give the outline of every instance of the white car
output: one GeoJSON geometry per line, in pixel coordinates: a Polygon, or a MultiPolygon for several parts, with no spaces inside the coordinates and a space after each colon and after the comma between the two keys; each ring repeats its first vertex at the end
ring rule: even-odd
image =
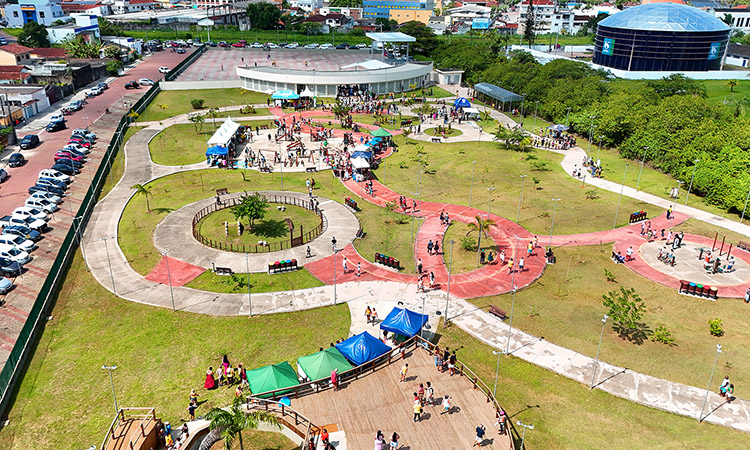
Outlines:
{"type": "Polygon", "coordinates": [[[0,245],[0,257],[3,257],[19,263],[20,264],[25,264],[31,261],[31,257],[28,252],[22,250],[16,247],[12,246],[0,245]]]}
{"type": "Polygon", "coordinates": [[[295,49],[299,47],[299,44],[296,42],[292,42],[285,47],[288,49],[295,49]]]}
{"type": "Polygon", "coordinates": [[[53,203],[58,205],[63,202],[62,198],[50,192],[37,191],[30,195],[27,201],[32,200],[45,200],[53,203]]]}
{"type": "Polygon", "coordinates": [[[51,179],[62,182],[67,183],[71,182],[71,177],[56,170],[52,169],[44,169],[39,172],[39,178],[46,178],[51,179]]]}
{"type": "Polygon", "coordinates": [[[26,217],[30,217],[34,219],[48,221],[49,217],[46,213],[38,209],[32,207],[26,206],[18,207],[11,213],[15,216],[26,217]]]}
{"type": "Polygon", "coordinates": [[[8,246],[17,248],[23,251],[30,252],[36,248],[36,244],[32,241],[21,236],[15,235],[0,235],[0,246],[8,246]]]}
{"type": "Polygon", "coordinates": [[[60,122],[64,122],[65,121],[65,117],[60,113],[58,113],[53,115],[52,115],[50,119],[50,123],[60,122]]]}
{"type": "Polygon", "coordinates": [[[94,87],[87,92],[88,95],[92,96],[96,96],[100,95],[103,91],[101,88],[95,87],[94,87]]]}
{"type": "Polygon", "coordinates": [[[329,43],[327,43],[320,45],[319,49],[333,49],[334,47],[333,45],[329,43]]]}
{"type": "Polygon", "coordinates": [[[318,48],[318,44],[315,43],[311,43],[304,46],[305,49],[313,49],[318,48]]]}
{"type": "Polygon", "coordinates": [[[86,129],[75,129],[70,133],[73,135],[77,134],[81,134],[93,140],[97,140],[96,134],[86,129]]]}
{"type": "Polygon", "coordinates": [[[363,49],[367,47],[367,45],[363,43],[360,43],[356,45],[356,48],[361,49],[363,49]]]}
{"type": "Polygon", "coordinates": [[[72,142],[67,144],[61,149],[66,150],[73,150],[79,153],[83,153],[85,155],[89,154],[91,152],[90,148],[85,147],[75,142],[72,142]]]}
{"type": "Polygon", "coordinates": [[[59,210],[59,206],[51,201],[37,198],[33,199],[26,199],[25,206],[37,209],[38,210],[43,211],[48,214],[51,214],[59,210]]]}
{"type": "Polygon", "coordinates": [[[152,80],[147,78],[140,78],[139,80],[138,78],[138,83],[142,85],[146,85],[151,86],[149,85],[153,85],[156,83],[152,80]]]}
{"type": "Polygon", "coordinates": [[[269,48],[273,49],[277,49],[280,47],[277,44],[273,43],[268,43],[266,44],[269,48]]]}
{"type": "Polygon", "coordinates": [[[162,66],[158,68],[159,72],[163,74],[167,74],[170,70],[169,68],[162,66]]]}
{"type": "Polygon", "coordinates": [[[261,48],[264,46],[260,43],[258,42],[254,42],[249,46],[252,48],[261,48]]]}

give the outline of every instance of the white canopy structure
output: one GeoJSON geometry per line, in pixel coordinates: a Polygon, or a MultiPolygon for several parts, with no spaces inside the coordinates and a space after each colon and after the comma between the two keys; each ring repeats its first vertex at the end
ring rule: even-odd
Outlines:
{"type": "Polygon", "coordinates": [[[401,32],[367,32],[366,37],[371,39],[376,42],[416,42],[416,38],[401,32]]]}
{"type": "Polygon", "coordinates": [[[362,69],[367,70],[389,68],[394,66],[377,60],[366,60],[368,61],[358,62],[340,67],[343,69],[362,69]]]}
{"type": "Polygon", "coordinates": [[[312,91],[307,88],[306,88],[301,92],[299,94],[300,97],[311,98],[315,96],[315,95],[312,91]]]}
{"type": "Polygon", "coordinates": [[[370,165],[365,158],[361,157],[356,157],[358,158],[351,158],[350,161],[352,165],[355,169],[365,169],[370,168],[370,165]]]}
{"type": "Polygon", "coordinates": [[[478,114],[481,112],[475,108],[471,107],[466,107],[468,108],[463,108],[463,112],[465,113],[472,114],[478,114]]]}
{"type": "Polygon", "coordinates": [[[228,146],[231,140],[241,125],[235,122],[231,118],[227,118],[221,126],[212,136],[208,141],[208,146],[218,145],[226,147],[228,146]]]}

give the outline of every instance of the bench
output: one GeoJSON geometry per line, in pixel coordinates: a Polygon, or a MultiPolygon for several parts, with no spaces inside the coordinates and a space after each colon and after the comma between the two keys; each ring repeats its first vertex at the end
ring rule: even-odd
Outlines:
{"type": "Polygon", "coordinates": [[[269,126],[267,125],[260,125],[259,129],[262,130],[268,130],[269,128],[269,126]]]}
{"type": "Polygon", "coordinates": [[[223,267],[216,267],[214,272],[218,275],[225,275],[230,276],[234,274],[233,270],[231,268],[223,267]]]}
{"type": "Polygon", "coordinates": [[[432,137],[431,140],[432,143],[441,143],[442,141],[443,140],[439,137],[432,137]]]}
{"type": "Polygon", "coordinates": [[[308,167],[306,168],[306,172],[310,173],[315,172],[317,172],[317,168],[313,166],[314,167],[308,167]]]}
{"type": "Polygon", "coordinates": [[[271,168],[265,166],[260,168],[260,172],[270,173],[272,172],[271,168]]]}
{"type": "Polygon", "coordinates": [[[221,189],[217,189],[216,192],[217,195],[223,195],[228,194],[228,189],[226,188],[219,188],[221,189]]]}
{"type": "Polygon", "coordinates": [[[488,312],[493,315],[501,319],[501,320],[505,320],[507,317],[507,315],[505,311],[493,305],[489,305],[489,309],[488,312]]]}
{"type": "Polygon", "coordinates": [[[750,251],[750,243],[743,241],[739,241],[737,245],[737,247],[746,251],[750,251]]]}
{"type": "Polygon", "coordinates": [[[355,211],[359,211],[358,207],[357,202],[348,197],[346,198],[345,199],[345,205],[349,207],[355,211]]]}

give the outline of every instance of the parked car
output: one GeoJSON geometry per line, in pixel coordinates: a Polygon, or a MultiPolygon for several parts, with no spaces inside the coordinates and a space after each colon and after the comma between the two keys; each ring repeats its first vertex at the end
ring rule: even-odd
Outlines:
{"type": "Polygon", "coordinates": [[[8,177],[9,176],[6,170],[2,169],[0,169],[0,183],[5,181],[8,177]]]}
{"type": "Polygon", "coordinates": [[[80,134],[85,136],[89,138],[89,139],[96,140],[96,134],[86,129],[79,129],[81,128],[72,130],[72,134],[74,135],[76,134],[80,134]]]}
{"type": "Polygon", "coordinates": [[[299,44],[296,42],[292,42],[286,46],[286,48],[291,49],[295,49],[299,47],[299,44]]]}
{"type": "Polygon", "coordinates": [[[32,207],[26,206],[16,207],[12,213],[14,215],[25,217],[27,216],[32,218],[37,219],[48,221],[49,217],[46,212],[40,210],[32,207]]]}
{"type": "Polygon", "coordinates": [[[58,153],[63,152],[70,153],[81,158],[85,158],[87,153],[86,152],[87,149],[85,147],[81,147],[76,143],[70,143],[65,145],[62,149],[58,150],[58,153]]]}
{"type": "Polygon", "coordinates": [[[41,233],[28,227],[20,225],[11,225],[6,227],[2,229],[2,235],[20,236],[33,242],[39,241],[42,237],[41,233]]]}
{"type": "Polygon", "coordinates": [[[367,48],[367,44],[361,43],[360,43],[356,45],[356,48],[361,49],[367,48]]]}
{"type": "Polygon", "coordinates": [[[63,114],[62,113],[58,113],[53,115],[50,117],[50,123],[55,122],[63,122],[66,120],[63,114]]]}
{"type": "Polygon", "coordinates": [[[22,236],[9,234],[0,235],[0,245],[6,245],[18,248],[25,251],[29,252],[33,250],[37,247],[32,240],[26,238],[22,236]]]}
{"type": "Polygon", "coordinates": [[[217,43],[212,41],[207,41],[205,44],[210,47],[217,47],[217,43]]]}
{"type": "Polygon", "coordinates": [[[138,89],[140,86],[138,82],[134,80],[131,81],[125,84],[125,89],[138,89]]]}
{"type": "Polygon", "coordinates": [[[97,87],[102,88],[100,89],[106,90],[110,87],[109,86],[107,83],[103,82],[98,84],[97,83],[97,87]]]}
{"type": "Polygon", "coordinates": [[[250,45],[251,48],[262,48],[263,46],[262,44],[258,42],[255,42],[250,45]]]}
{"type": "Polygon", "coordinates": [[[44,212],[47,214],[51,214],[55,212],[59,209],[58,205],[49,201],[45,200],[37,199],[26,199],[25,206],[39,210],[44,212]]]}
{"type": "Polygon", "coordinates": [[[241,42],[237,42],[233,44],[232,43],[232,47],[239,48],[243,48],[247,45],[245,43],[241,42]]]}
{"type": "Polygon", "coordinates": [[[75,111],[79,110],[83,108],[83,102],[79,100],[74,100],[70,102],[69,101],[68,108],[75,111]]]}
{"type": "Polygon", "coordinates": [[[36,219],[20,217],[18,216],[8,215],[0,218],[0,226],[5,227],[13,225],[19,225],[26,226],[32,229],[40,231],[47,227],[45,221],[36,219]]]}
{"type": "MultiPolygon", "coordinates": [[[[66,166],[74,168],[78,170],[81,170],[83,166],[83,162],[76,161],[70,158],[60,158],[62,159],[57,159],[54,164],[54,166],[66,166]]],[[[60,169],[56,169],[54,170],[58,170],[60,169]]]]}
{"type": "Polygon", "coordinates": [[[73,182],[71,177],[60,172],[52,169],[44,169],[39,172],[38,177],[43,178],[54,179],[61,182],[68,183],[73,182]]]}
{"type": "Polygon", "coordinates": [[[153,85],[156,83],[152,80],[147,78],[142,78],[138,80],[138,82],[139,84],[147,86],[153,85]]]}
{"type": "Polygon", "coordinates": [[[159,72],[163,74],[167,74],[170,70],[170,69],[164,66],[162,66],[158,68],[159,72]]]}
{"type": "Polygon", "coordinates": [[[33,148],[38,145],[40,141],[37,135],[30,134],[23,137],[24,138],[20,141],[19,145],[21,149],[29,149],[33,148]]]}
{"type": "Polygon", "coordinates": [[[92,97],[100,95],[103,91],[103,90],[97,87],[94,87],[85,93],[87,97],[92,97]]]}
{"type": "Polygon", "coordinates": [[[271,49],[278,49],[279,47],[280,46],[274,43],[268,43],[267,46],[271,49]]]}
{"type": "Polygon", "coordinates": [[[85,148],[89,148],[91,147],[91,143],[86,140],[80,138],[74,137],[69,140],[68,144],[76,144],[80,146],[85,148]]]}
{"type": "Polygon", "coordinates": [[[186,52],[187,51],[183,48],[178,48],[176,51],[177,54],[185,54],[186,52]]]}
{"type": "Polygon", "coordinates": [[[0,257],[9,259],[13,261],[17,262],[21,264],[25,264],[31,261],[31,257],[29,253],[18,248],[13,246],[9,246],[0,244],[0,257]]]}
{"type": "Polygon", "coordinates": [[[6,258],[0,258],[0,273],[7,276],[12,276],[14,277],[19,275],[22,273],[23,265],[19,263],[6,258]]]}
{"type": "MultiPolygon", "coordinates": [[[[28,193],[33,194],[37,192],[48,192],[53,194],[59,197],[63,197],[65,194],[64,190],[58,188],[53,186],[41,186],[36,184],[28,188],[28,193]]],[[[60,167],[55,169],[60,170],[60,167]]]]}
{"type": "Polygon", "coordinates": [[[26,161],[25,157],[20,153],[14,153],[10,155],[8,163],[9,167],[16,168],[14,167],[19,167],[24,165],[26,161]]]}
{"type": "Polygon", "coordinates": [[[330,43],[325,43],[319,46],[320,49],[324,49],[329,50],[327,49],[332,49],[335,47],[330,43]]]}
{"type": "Polygon", "coordinates": [[[348,43],[341,43],[335,46],[336,49],[348,49],[349,47],[348,43]]]}
{"type": "Polygon", "coordinates": [[[64,121],[53,121],[48,124],[46,128],[47,133],[48,132],[54,132],[62,130],[66,128],[66,125],[64,121]]]}
{"type": "Polygon", "coordinates": [[[313,49],[318,48],[318,44],[312,43],[311,43],[304,46],[305,49],[313,49]]]}
{"type": "Polygon", "coordinates": [[[80,168],[77,168],[73,166],[64,164],[62,163],[57,163],[52,166],[52,169],[56,170],[63,173],[67,175],[76,175],[80,173],[80,168]]]}
{"type": "Polygon", "coordinates": [[[220,41],[218,45],[219,47],[226,48],[230,47],[230,43],[229,45],[226,41],[220,41]]]}
{"type": "Polygon", "coordinates": [[[65,184],[67,183],[48,178],[40,178],[36,181],[35,185],[40,186],[49,186],[64,190],[65,190],[69,187],[65,184]]]}
{"type": "MultiPolygon", "coordinates": [[[[4,277],[0,277],[0,294],[5,294],[12,290],[14,286],[14,284],[8,279],[4,277]]],[[[4,44],[0,42],[0,45],[6,45],[4,44]]]]}
{"type": "Polygon", "coordinates": [[[59,204],[62,203],[62,198],[52,193],[46,192],[35,192],[29,196],[27,200],[44,200],[49,201],[55,204],[59,204]]]}

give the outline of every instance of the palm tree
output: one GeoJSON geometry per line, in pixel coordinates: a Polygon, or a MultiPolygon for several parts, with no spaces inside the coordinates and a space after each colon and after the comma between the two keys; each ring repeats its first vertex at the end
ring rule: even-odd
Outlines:
{"type": "Polygon", "coordinates": [[[135,196],[136,195],[143,195],[145,198],[147,205],[147,210],[150,211],[149,198],[150,194],[151,196],[151,191],[152,187],[150,186],[145,185],[141,184],[136,184],[131,187],[131,188],[136,190],[135,196]]]}
{"type": "Polygon", "coordinates": [[[215,119],[219,116],[219,114],[218,109],[214,108],[208,109],[207,116],[212,119],[214,129],[216,129],[215,119]]]}
{"type": "Polygon", "coordinates": [[[244,450],[241,432],[244,430],[255,429],[261,424],[265,424],[281,429],[280,422],[276,416],[266,411],[254,411],[246,413],[242,409],[242,401],[238,396],[228,409],[216,408],[211,409],[206,415],[206,419],[210,420],[210,430],[221,429],[221,436],[224,440],[224,450],[230,450],[234,439],[239,437],[240,449],[244,450]]]}
{"type": "Polygon", "coordinates": [[[476,231],[485,235],[485,237],[488,237],[488,231],[491,226],[495,225],[495,222],[491,219],[482,219],[481,216],[475,216],[476,222],[471,223],[467,224],[468,229],[467,236],[473,232],[476,231]]]}
{"type": "Polygon", "coordinates": [[[730,92],[733,92],[734,87],[736,87],[738,83],[738,81],[733,79],[726,81],[727,84],[730,88],[730,92]]]}
{"type": "Polygon", "coordinates": [[[127,116],[129,118],[133,121],[137,120],[140,115],[136,112],[135,111],[131,111],[127,116]]]}

